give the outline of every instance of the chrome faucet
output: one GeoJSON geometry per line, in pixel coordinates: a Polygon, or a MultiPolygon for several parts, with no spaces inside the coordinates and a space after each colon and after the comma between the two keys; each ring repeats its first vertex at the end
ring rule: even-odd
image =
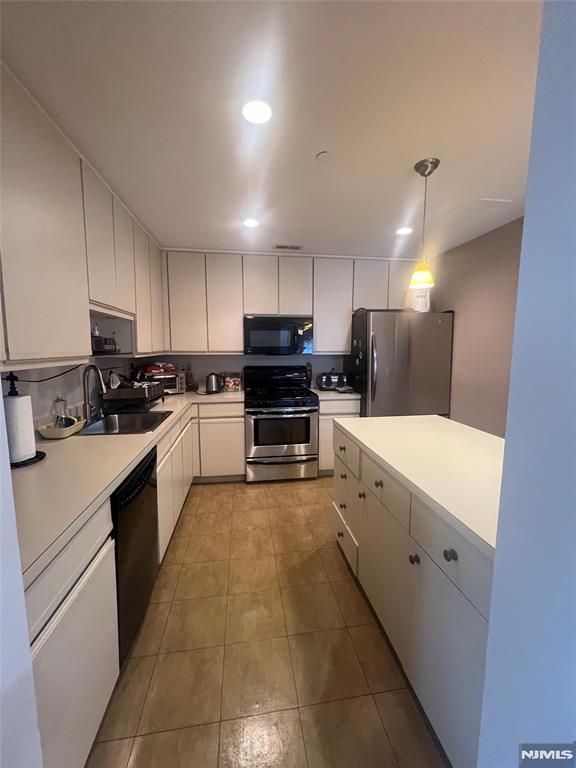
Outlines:
{"type": "Polygon", "coordinates": [[[88,425],[102,416],[102,410],[99,397],[96,405],[91,401],[90,378],[92,373],[95,373],[97,377],[97,384],[101,394],[105,393],[106,389],[100,369],[95,364],[89,364],[84,368],[83,375],[84,411],[85,418],[88,425]]]}

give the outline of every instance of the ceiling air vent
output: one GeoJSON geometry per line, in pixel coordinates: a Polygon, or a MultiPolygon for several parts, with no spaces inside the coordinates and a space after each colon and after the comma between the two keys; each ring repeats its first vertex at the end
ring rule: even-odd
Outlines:
{"type": "Polygon", "coordinates": [[[303,245],[285,244],[276,244],[273,246],[274,250],[285,251],[298,251],[302,250],[303,245]]]}

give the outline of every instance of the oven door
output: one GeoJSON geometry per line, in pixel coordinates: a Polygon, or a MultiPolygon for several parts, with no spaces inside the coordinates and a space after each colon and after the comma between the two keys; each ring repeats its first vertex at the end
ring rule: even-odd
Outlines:
{"type": "Polygon", "coordinates": [[[318,408],[294,408],[292,409],[247,409],[245,413],[245,434],[246,458],[266,457],[313,456],[318,454],[318,408]]]}

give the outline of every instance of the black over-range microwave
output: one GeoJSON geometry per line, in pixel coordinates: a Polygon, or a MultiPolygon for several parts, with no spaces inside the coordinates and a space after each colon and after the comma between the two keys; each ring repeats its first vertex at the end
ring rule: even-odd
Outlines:
{"type": "Polygon", "coordinates": [[[295,316],[278,316],[244,315],[244,354],[273,355],[297,355],[313,353],[313,322],[311,317],[295,316]]]}

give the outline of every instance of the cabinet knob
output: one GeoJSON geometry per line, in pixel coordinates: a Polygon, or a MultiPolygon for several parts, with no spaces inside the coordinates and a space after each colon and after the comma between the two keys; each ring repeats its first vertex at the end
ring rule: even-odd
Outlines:
{"type": "Polygon", "coordinates": [[[340,509],[344,509],[346,508],[346,504],[344,503],[340,503],[339,506],[340,509]]]}
{"type": "Polygon", "coordinates": [[[363,499],[367,498],[366,497],[366,493],[364,492],[359,492],[358,494],[358,498],[363,499]]]}
{"type": "Polygon", "coordinates": [[[383,482],[382,480],[378,480],[374,482],[375,487],[378,488],[382,488],[383,486],[383,482]]]}
{"type": "Polygon", "coordinates": [[[340,475],[340,479],[345,480],[347,477],[348,476],[344,473],[341,473],[340,475]]]}
{"type": "Polygon", "coordinates": [[[338,538],[342,538],[344,537],[344,533],[342,531],[338,531],[337,534],[338,538]]]}
{"type": "Polygon", "coordinates": [[[339,451],[341,452],[345,452],[346,448],[345,446],[339,446],[339,451]]]}
{"type": "Polygon", "coordinates": [[[418,564],[420,564],[420,558],[418,554],[413,554],[415,555],[410,554],[408,557],[409,561],[411,565],[418,564]]]}
{"type": "Polygon", "coordinates": [[[452,548],[448,548],[450,549],[444,549],[443,552],[444,559],[448,562],[454,561],[454,562],[458,561],[458,554],[456,550],[452,548]]]}

